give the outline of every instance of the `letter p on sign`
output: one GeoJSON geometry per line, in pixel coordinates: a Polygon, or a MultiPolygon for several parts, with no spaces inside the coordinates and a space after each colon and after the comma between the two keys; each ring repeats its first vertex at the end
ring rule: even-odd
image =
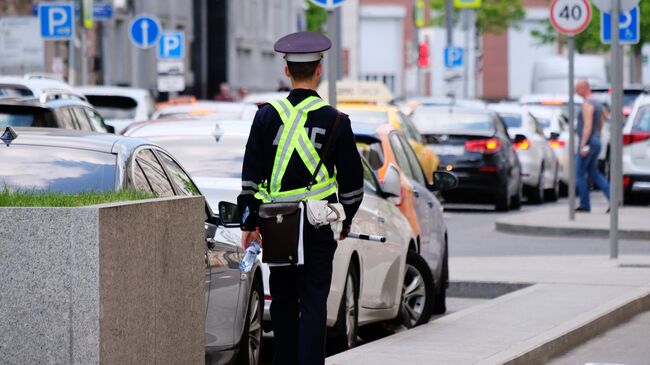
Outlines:
{"type": "Polygon", "coordinates": [[[184,56],[184,32],[164,32],[160,38],[158,46],[158,59],[182,59],[184,56]]]}

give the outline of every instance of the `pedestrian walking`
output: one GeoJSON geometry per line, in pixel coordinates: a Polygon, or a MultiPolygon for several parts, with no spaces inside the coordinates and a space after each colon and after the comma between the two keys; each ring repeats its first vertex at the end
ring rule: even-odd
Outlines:
{"type": "Polygon", "coordinates": [[[582,109],[578,114],[577,133],[580,142],[576,156],[576,185],[579,193],[580,203],[577,212],[590,212],[591,208],[590,204],[589,189],[587,176],[599,187],[609,201],[610,195],[610,188],[608,183],[604,176],[598,171],[597,164],[598,158],[601,148],[601,132],[604,122],[604,114],[603,105],[597,100],[593,98],[588,80],[581,80],[576,83],[576,93],[584,99],[582,109]]]}
{"type": "Polygon", "coordinates": [[[284,71],[291,82],[292,88],[287,98],[262,105],[255,115],[246,148],[242,172],[242,191],[238,198],[239,209],[242,214],[242,244],[245,248],[262,235],[263,261],[274,264],[270,268],[271,316],[275,342],[274,364],[289,365],[296,364],[313,365],[324,364],[327,311],[327,301],[332,275],[332,260],[339,240],[344,240],[363,197],[363,170],[352,131],[349,118],[322,100],[316,91],[322,72],[323,52],[331,47],[330,39],[317,33],[297,32],[279,39],[274,46],[275,51],[285,54],[286,65],[284,71]],[[307,213],[299,215],[298,229],[292,228],[296,211],[307,213]],[[318,218],[328,216],[333,212],[337,213],[330,224],[318,218]],[[281,256],[287,250],[297,255],[298,259],[292,254],[281,256]],[[278,226],[290,227],[276,232],[278,226]],[[299,249],[295,252],[294,241],[299,249]]]}
{"type": "Polygon", "coordinates": [[[230,85],[226,82],[222,82],[219,86],[219,93],[215,95],[214,100],[219,101],[235,102],[235,98],[232,94],[230,90],[230,85]]]}

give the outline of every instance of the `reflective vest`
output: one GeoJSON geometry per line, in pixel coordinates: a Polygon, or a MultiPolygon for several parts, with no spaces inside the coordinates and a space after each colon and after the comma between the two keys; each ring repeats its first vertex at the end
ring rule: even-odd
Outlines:
{"type": "Polygon", "coordinates": [[[312,176],[319,163],[320,158],[305,128],[308,113],[329,105],[318,97],[310,96],[294,107],[287,98],[269,102],[277,111],[284,126],[282,133],[279,139],[270,181],[258,185],[258,191],[254,196],[265,203],[274,202],[287,202],[311,200],[321,200],[335,193],[337,188],[335,175],[330,177],[326,167],[322,164],[316,177],[316,181],[312,186],[285,191],[281,191],[281,183],[286,171],[289,162],[293,153],[296,151],[312,176]]]}

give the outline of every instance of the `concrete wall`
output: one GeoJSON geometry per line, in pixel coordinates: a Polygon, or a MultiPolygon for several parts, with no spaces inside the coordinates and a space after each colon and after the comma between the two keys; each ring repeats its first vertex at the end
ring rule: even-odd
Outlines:
{"type": "Polygon", "coordinates": [[[79,208],[0,208],[0,342],[0,361],[4,364],[115,364],[138,363],[173,364],[202,364],[204,354],[204,296],[202,287],[204,259],[203,198],[171,198],[138,202],[111,204],[79,208]]]}

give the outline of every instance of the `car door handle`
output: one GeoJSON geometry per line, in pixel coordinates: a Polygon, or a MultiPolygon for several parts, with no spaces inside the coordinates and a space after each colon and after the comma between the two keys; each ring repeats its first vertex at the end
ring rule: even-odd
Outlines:
{"type": "Polygon", "coordinates": [[[427,204],[429,207],[429,208],[433,208],[434,204],[433,201],[428,201],[427,204]]]}
{"type": "Polygon", "coordinates": [[[378,219],[379,223],[383,224],[384,223],[386,222],[385,218],[381,216],[378,216],[378,219]]]}
{"type": "Polygon", "coordinates": [[[417,189],[413,189],[413,193],[416,198],[419,198],[420,195],[418,190],[417,189]]]}

